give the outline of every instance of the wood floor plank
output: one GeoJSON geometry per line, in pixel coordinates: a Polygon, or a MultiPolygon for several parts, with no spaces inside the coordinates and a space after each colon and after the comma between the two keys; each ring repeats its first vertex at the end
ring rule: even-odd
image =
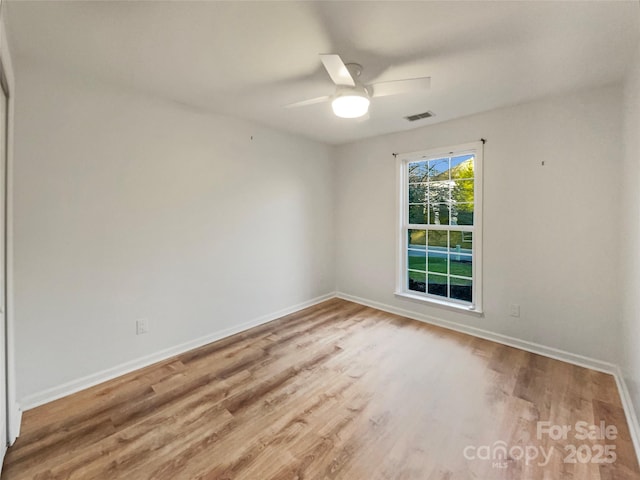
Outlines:
{"type": "Polygon", "coordinates": [[[470,479],[639,480],[640,471],[616,385],[612,376],[334,298],[320,304],[26,412],[21,437],[8,451],[1,480],[45,479],[266,480],[466,480],[470,479]],[[575,439],[578,421],[596,425],[602,421],[618,429],[616,439],[575,439]],[[548,434],[538,435],[539,422],[572,428],[566,439],[554,439],[548,434]],[[616,451],[615,463],[591,462],[593,454],[606,446],[616,451]],[[549,452],[546,464],[517,455],[525,449],[549,452]],[[581,448],[581,455],[575,463],[566,461],[572,447],[581,448]],[[493,454],[504,444],[506,457],[493,454]]]}

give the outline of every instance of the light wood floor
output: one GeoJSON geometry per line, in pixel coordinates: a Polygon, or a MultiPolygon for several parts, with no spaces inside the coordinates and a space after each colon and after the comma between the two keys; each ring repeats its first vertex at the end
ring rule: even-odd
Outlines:
{"type": "Polygon", "coordinates": [[[22,434],[7,456],[1,479],[219,479],[320,479],[372,480],[377,479],[453,480],[484,479],[623,480],[640,478],[640,473],[614,379],[607,375],[335,299],[252,330],[206,346],[25,413],[22,434]],[[617,440],[577,441],[570,432],[566,442],[536,437],[537,421],[570,426],[581,420],[593,425],[603,421],[618,428],[617,440]],[[581,460],[598,445],[615,445],[615,463],[563,463],[569,445],[584,446],[581,460]],[[493,447],[504,441],[512,455],[495,467],[492,460],[468,459],[483,446],[493,447]],[[511,447],[552,449],[550,461],[544,468],[519,458],[519,450],[511,447]]]}

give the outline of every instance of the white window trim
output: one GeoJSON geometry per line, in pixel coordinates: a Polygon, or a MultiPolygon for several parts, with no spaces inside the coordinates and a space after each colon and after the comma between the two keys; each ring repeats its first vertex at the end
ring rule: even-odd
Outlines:
{"type": "MultiPolygon", "coordinates": [[[[421,151],[398,154],[396,156],[397,187],[396,206],[396,284],[395,295],[410,300],[455,310],[477,314],[483,314],[482,241],[483,177],[483,141],[474,142],[421,151]],[[451,155],[454,151],[456,155],[463,155],[469,153],[475,154],[474,186],[474,225],[472,229],[474,233],[474,239],[472,248],[473,260],[473,295],[474,303],[460,302],[453,299],[446,299],[426,293],[413,292],[408,290],[406,245],[407,237],[404,233],[408,225],[408,191],[407,164],[418,159],[431,159],[451,155]]],[[[426,227],[415,225],[417,229],[426,227]]],[[[460,225],[459,229],[466,229],[460,225]]]]}

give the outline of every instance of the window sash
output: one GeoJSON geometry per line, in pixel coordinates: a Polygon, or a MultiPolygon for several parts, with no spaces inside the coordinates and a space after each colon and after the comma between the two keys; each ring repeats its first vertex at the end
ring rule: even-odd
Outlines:
{"type": "MultiPolygon", "coordinates": [[[[399,191],[397,212],[400,217],[397,232],[398,237],[397,248],[398,257],[397,265],[396,294],[413,297],[431,303],[453,306],[478,313],[482,313],[482,194],[482,159],[483,151],[482,142],[475,142],[441,149],[397,155],[397,166],[399,191]],[[437,225],[408,223],[409,217],[409,170],[408,165],[412,162],[465,155],[474,154],[474,177],[467,180],[474,180],[474,225],[437,225]],[[428,293],[428,262],[425,268],[426,293],[409,290],[408,279],[410,271],[419,271],[409,269],[408,262],[408,230],[419,230],[456,231],[473,233],[473,241],[471,250],[472,262],[472,302],[457,299],[428,293]]],[[[453,275],[447,269],[447,294],[451,295],[450,284],[450,278],[469,278],[453,275]]],[[[446,247],[447,261],[450,261],[450,247],[446,247]]],[[[429,202],[419,202],[419,204],[426,204],[429,202]]],[[[424,252],[428,251],[427,245],[424,252]]]]}

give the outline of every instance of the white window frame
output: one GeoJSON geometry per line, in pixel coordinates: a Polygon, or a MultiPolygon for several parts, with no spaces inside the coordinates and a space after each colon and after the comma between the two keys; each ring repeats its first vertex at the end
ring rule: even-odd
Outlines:
{"type": "Polygon", "coordinates": [[[397,255],[396,288],[395,295],[401,297],[416,301],[460,311],[482,314],[483,310],[482,283],[482,221],[483,199],[483,141],[474,142],[421,151],[405,153],[396,155],[397,187],[397,212],[396,247],[397,255]],[[475,158],[474,171],[474,226],[441,226],[414,224],[408,224],[408,164],[412,162],[447,157],[474,154],[475,158]],[[407,229],[429,230],[430,228],[440,230],[459,230],[473,232],[472,254],[473,258],[472,276],[473,280],[472,295],[473,303],[442,297],[427,293],[417,292],[408,289],[407,242],[407,229]]]}

